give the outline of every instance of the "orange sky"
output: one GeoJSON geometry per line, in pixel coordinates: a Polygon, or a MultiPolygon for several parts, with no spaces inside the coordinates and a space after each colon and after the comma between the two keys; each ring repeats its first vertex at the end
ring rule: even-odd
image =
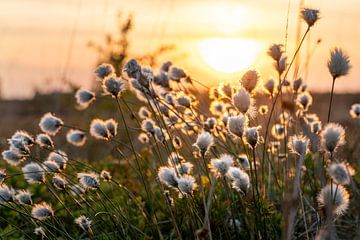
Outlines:
{"type": "MultiPolygon", "coordinates": [[[[125,13],[133,13],[136,27],[131,35],[132,51],[136,54],[150,51],[163,43],[177,44],[175,64],[183,67],[197,79],[209,85],[222,81],[232,81],[238,79],[244,69],[255,68],[259,70],[264,80],[274,74],[269,68],[271,61],[265,54],[267,47],[273,42],[284,43],[288,0],[211,0],[133,0],[129,1],[107,0],[12,0],[0,2],[0,71],[2,95],[7,98],[31,97],[35,89],[49,90],[56,89],[63,89],[61,79],[71,43],[71,33],[76,26],[67,76],[77,85],[90,86],[93,69],[97,59],[97,53],[86,46],[88,41],[102,42],[104,33],[114,31],[116,15],[120,10],[125,13]],[[233,73],[223,73],[223,68],[233,73]]],[[[357,25],[360,20],[360,2],[356,0],[314,0],[305,2],[305,6],[320,8],[322,18],[312,31],[309,42],[312,46],[319,37],[323,41],[315,50],[309,67],[308,84],[312,90],[329,91],[331,82],[326,66],[330,47],[339,46],[346,50],[350,56],[353,67],[350,75],[336,82],[336,90],[340,92],[349,91],[360,91],[360,48],[358,47],[360,38],[360,29],[357,25]]],[[[293,52],[299,1],[290,0],[289,45],[289,56],[293,52]]],[[[306,44],[302,54],[306,54],[306,44]]],[[[304,74],[303,65],[300,72],[304,74]]]]}

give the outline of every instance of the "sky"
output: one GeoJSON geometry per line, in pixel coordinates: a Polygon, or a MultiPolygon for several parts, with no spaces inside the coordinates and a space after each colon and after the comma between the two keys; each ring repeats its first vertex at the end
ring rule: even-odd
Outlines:
{"type": "MultiPolygon", "coordinates": [[[[164,44],[173,44],[177,48],[166,57],[176,65],[185,69],[194,79],[210,86],[224,81],[228,82],[240,80],[243,72],[249,69],[255,69],[259,71],[262,81],[277,75],[272,68],[272,60],[265,54],[271,43],[287,43],[287,53],[290,59],[295,47],[300,0],[130,0],[8,0],[1,0],[0,5],[0,85],[2,98],[31,98],[35,91],[46,92],[65,89],[62,78],[65,74],[76,86],[91,87],[94,80],[93,72],[98,59],[98,53],[87,45],[89,41],[102,44],[106,33],[116,32],[116,17],[119,12],[134,15],[134,29],[130,36],[131,42],[130,52],[135,56],[150,52],[164,44]],[[288,8],[289,10],[288,31],[286,31],[288,8]]],[[[360,2],[356,0],[318,0],[308,1],[304,0],[304,6],[318,8],[321,13],[321,19],[312,29],[302,49],[301,56],[311,55],[308,68],[301,63],[299,74],[305,78],[310,90],[323,92],[331,89],[331,79],[326,66],[332,47],[340,47],[349,54],[353,68],[348,76],[338,79],[335,88],[336,92],[360,92],[360,28],[357,24],[360,20],[360,2]],[[316,45],[317,39],[321,39],[321,43],[316,45]]],[[[306,27],[302,23],[301,29],[303,33],[306,27]]]]}

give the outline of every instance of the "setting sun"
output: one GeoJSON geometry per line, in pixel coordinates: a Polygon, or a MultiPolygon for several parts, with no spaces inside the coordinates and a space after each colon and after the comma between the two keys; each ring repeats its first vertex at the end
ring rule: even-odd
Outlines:
{"type": "Polygon", "coordinates": [[[199,43],[199,51],[202,58],[207,65],[217,71],[225,73],[233,73],[238,72],[242,70],[251,66],[262,49],[260,44],[257,42],[245,39],[239,38],[212,38],[210,39],[204,40],[199,43]]]}

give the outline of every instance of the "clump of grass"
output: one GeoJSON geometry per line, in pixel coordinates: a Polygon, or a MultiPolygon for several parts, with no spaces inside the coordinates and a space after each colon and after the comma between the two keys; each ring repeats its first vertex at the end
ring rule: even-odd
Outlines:
{"type": "MultiPolygon", "coordinates": [[[[84,111],[100,98],[106,98],[114,103],[116,113],[112,119],[108,115],[85,119],[90,124],[86,130],[65,121],[51,113],[44,114],[39,123],[41,133],[30,133],[18,130],[9,140],[9,148],[1,154],[11,168],[10,174],[0,169],[0,205],[8,215],[13,212],[18,214],[16,222],[1,218],[9,226],[15,226],[0,235],[4,238],[15,231],[25,238],[35,234],[44,239],[68,238],[171,239],[270,239],[304,237],[311,239],[337,235],[336,223],[351,206],[351,192],[356,190],[353,178],[355,170],[348,162],[342,160],[338,150],[345,144],[345,129],[338,124],[325,122],[325,128],[316,113],[310,113],[313,100],[301,78],[291,83],[285,80],[307,34],[314,26],[319,17],[319,10],[305,9],[301,12],[307,28],[300,43],[289,62],[281,44],[272,44],[267,52],[274,61],[274,70],[278,75],[278,82],[272,79],[261,83],[260,74],[255,70],[248,71],[236,82],[206,89],[209,93],[210,104],[203,106],[196,82],[187,72],[167,61],[157,70],[152,70],[141,65],[134,59],[129,60],[118,75],[110,64],[101,64],[95,71],[99,83],[102,87],[103,95],[82,88],[74,94],[78,109],[84,111]],[[121,161],[108,163],[113,157],[90,164],[60,150],[56,140],[65,130],[67,143],[81,149],[90,139],[112,146],[121,161]],[[8,184],[14,179],[23,188],[16,191],[8,184]],[[133,104],[124,96],[131,92],[139,101],[133,104]],[[286,96],[291,96],[288,104],[293,108],[285,107],[286,96]]],[[[349,69],[349,59],[341,50],[334,50],[328,65],[334,83],[336,78],[346,75],[349,69]]],[[[359,115],[359,105],[352,105],[350,113],[355,120],[359,115]]],[[[330,115],[332,99],[328,107],[330,115]]]]}

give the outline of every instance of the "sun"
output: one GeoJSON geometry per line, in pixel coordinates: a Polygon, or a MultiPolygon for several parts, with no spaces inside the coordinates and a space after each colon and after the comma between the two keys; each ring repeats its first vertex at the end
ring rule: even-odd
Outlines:
{"type": "Polygon", "coordinates": [[[215,70],[219,72],[226,73],[234,73],[239,72],[244,69],[252,66],[261,50],[261,44],[255,41],[241,38],[213,38],[200,41],[198,46],[201,57],[208,66],[215,70]]]}

